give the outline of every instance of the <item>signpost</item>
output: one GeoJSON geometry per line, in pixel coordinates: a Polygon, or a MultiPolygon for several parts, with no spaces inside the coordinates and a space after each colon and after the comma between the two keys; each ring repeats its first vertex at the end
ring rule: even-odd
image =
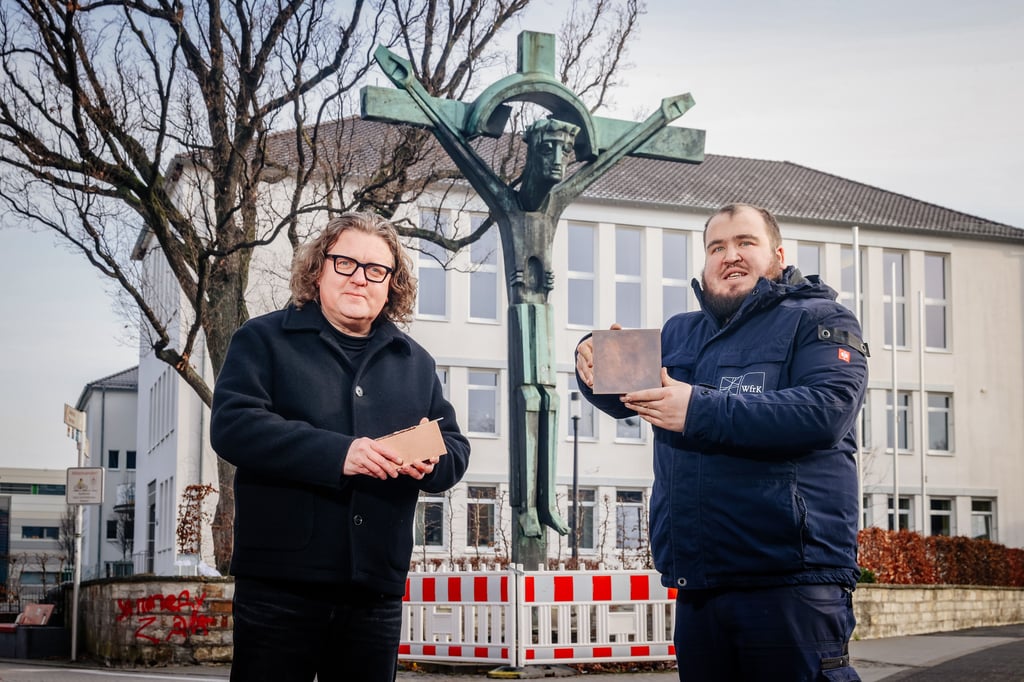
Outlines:
{"type": "Polygon", "coordinates": [[[86,413],[64,404],[64,422],[68,429],[68,435],[76,442],[78,455],[78,467],[67,468],[66,493],[66,504],[76,506],[75,519],[75,535],[73,573],[73,588],[70,661],[75,661],[77,654],[77,641],[79,594],[81,571],[83,504],[102,504],[103,494],[104,471],[102,467],[85,467],[84,463],[88,456],[88,440],[86,434],[87,419],[86,413]]]}

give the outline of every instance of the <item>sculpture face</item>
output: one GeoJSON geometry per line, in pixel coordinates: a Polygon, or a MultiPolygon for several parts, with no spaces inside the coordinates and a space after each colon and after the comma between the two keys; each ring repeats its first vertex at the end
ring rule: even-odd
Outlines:
{"type": "Polygon", "coordinates": [[[563,179],[571,150],[574,136],[563,130],[550,130],[539,133],[528,151],[528,157],[532,157],[527,165],[539,178],[555,184],[563,179]]]}
{"type": "Polygon", "coordinates": [[[522,178],[522,186],[519,192],[523,207],[527,210],[535,210],[542,205],[551,189],[565,178],[566,169],[576,136],[579,130],[578,126],[553,119],[544,119],[534,123],[523,135],[527,145],[526,163],[522,178]]]}

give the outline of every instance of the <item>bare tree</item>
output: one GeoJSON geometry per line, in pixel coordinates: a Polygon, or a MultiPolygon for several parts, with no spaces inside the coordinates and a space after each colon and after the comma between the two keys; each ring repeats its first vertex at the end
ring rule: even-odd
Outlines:
{"type": "MultiPolygon", "coordinates": [[[[354,158],[346,153],[344,120],[355,112],[356,90],[372,66],[370,55],[377,43],[404,52],[431,96],[461,98],[474,91],[493,56],[495,40],[527,7],[531,0],[480,0],[464,3],[425,0],[353,0],[344,4],[321,0],[266,0],[187,3],[177,0],[9,0],[0,10],[0,206],[3,222],[32,225],[52,232],[118,285],[126,311],[140,311],[143,344],[172,367],[208,406],[213,392],[193,357],[202,338],[215,376],[219,372],[231,335],[250,316],[246,301],[254,250],[285,235],[293,247],[302,241],[309,216],[327,211],[374,209],[390,216],[432,184],[456,176],[448,164],[427,164],[433,146],[423,130],[397,129],[375,148],[374,171],[353,173],[354,158]],[[143,273],[144,254],[155,255],[170,274],[187,308],[163,306],[143,273]]],[[[218,464],[219,500],[213,523],[216,567],[225,572],[231,552],[233,468],[221,460],[218,464]]],[[[458,239],[407,225],[404,232],[456,251],[478,237],[488,225],[458,239]]],[[[618,69],[622,62],[589,63],[570,48],[571,62],[561,70],[575,78],[589,67],[618,69]]],[[[626,0],[619,33],[623,46],[635,27],[636,3],[626,0]]],[[[614,79],[610,73],[584,94],[597,106],[614,79]]],[[[593,2],[595,16],[613,12],[607,0],[593,2]]],[[[604,46],[581,40],[583,48],[603,50],[604,46]]]]}
{"type": "Polygon", "coordinates": [[[63,562],[70,566],[74,565],[76,558],[76,508],[68,505],[61,514],[59,521],[59,529],[58,542],[63,562]]]}

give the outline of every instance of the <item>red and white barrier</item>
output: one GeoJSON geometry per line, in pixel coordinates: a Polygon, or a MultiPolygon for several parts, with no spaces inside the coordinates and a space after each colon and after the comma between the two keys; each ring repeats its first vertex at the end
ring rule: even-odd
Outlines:
{"type": "Polygon", "coordinates": [[[404,660],[475,663],[520,666],[532,664],[673,660],[675,654],[671,636],[674,619],[675,590],[661,586],[658,574],[652,571],[593,571],[527,572],[511,569],[505,571],[410,573],[404,600],[403,635],[399,657],[404,660]]]}
{"type": "Polygon", "coordinates": [[[512,610],[515,575],[507,570],[486,572],[448,573],[411,573],[408,578],[403,613],[403,637],[399,651],[399,659],[473,663],[505,663],[513,657],[514,637],[512,610]]]}
{"type": "Polygon", "coordinates": [[[663,587],[658,573],[651,571],[574,571],[554,573],[533,571],[520,577],[523,586],[519,608],[518,665],[529,664],[573,663],[639,660],[645,661],[672,660],[675,655],[672,632],[674,622],[675,590],[663,587]]]}

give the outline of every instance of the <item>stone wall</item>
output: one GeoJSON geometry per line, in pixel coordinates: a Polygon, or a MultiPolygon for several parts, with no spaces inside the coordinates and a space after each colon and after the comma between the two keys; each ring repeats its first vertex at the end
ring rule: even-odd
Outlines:
{"type": "Polygon", "coordinates": [[[861,584],[854,593],[854,607],[857,623],[854,639],[870,639],[951,631],[971,628],[1024,622],[1024,589],[971,586],[917,586],[861,584]]]}
{"type": "MultiPolygon", "coordinates": [[[[231,578],[182,578],[145,576],[84,582],[81,588],[79,655],[114,665],[158,665],[176,663],[227,663],[232,658],[231,607],[234,584],[231,578]]],[[[859,586],[854,595],[854,608],[858,624],[854,633],[855,640],[939,632],[1024,622],[1024,589],[959,586],[909,586],[868,584],[859,586]]]]}
{"type": "Polygon", "coordinates": [[[232,656],[232,625],[231,614],[234,583],[232,578],[182,578],[145,576],[83,582],[80,591],[78,650],[81,656],[116,665],[157,665],[177,663],[206,663],[229,662],[232,656]]]}

